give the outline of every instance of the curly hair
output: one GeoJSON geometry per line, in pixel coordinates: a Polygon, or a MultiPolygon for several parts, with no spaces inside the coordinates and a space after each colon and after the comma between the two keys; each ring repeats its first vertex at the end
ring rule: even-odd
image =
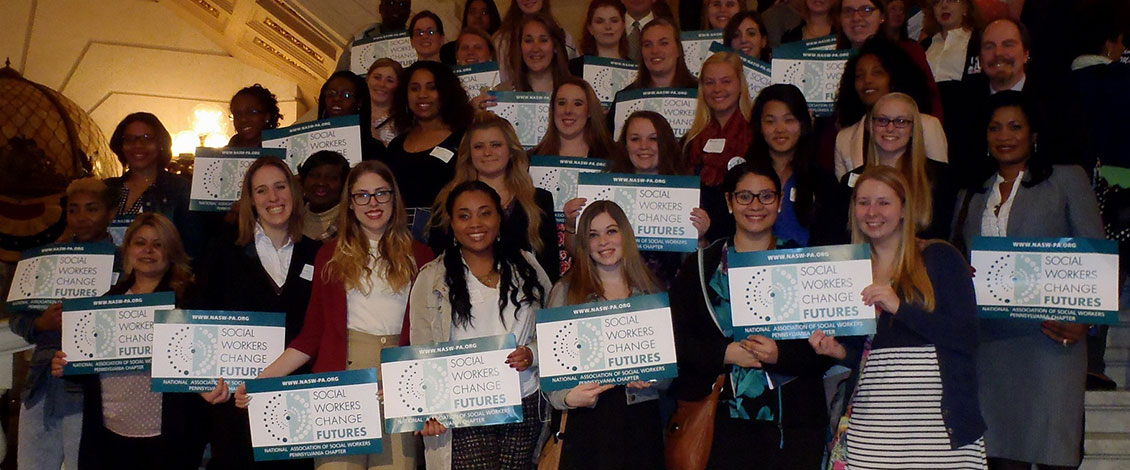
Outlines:
{"type": "MultiPolygon", "coordinates": [[[[521,244],[514,240],[510,240],[500,230],[500,238],[493,243],[494,268],[500,273],[498,306],[500,320],[504,321],[503,312],[506,306],[511,304],[518,308],[523,304],[536,303],[539,307],[545,304],[546,292],[539,279],[538,268],[527,260],[520,249],[521,244]]],[[[445,282],[449,290],[449,301],[451,305],[453,322],[457,326],[470,327],[473,322],[470,297],[466,277],[464,260],[456,240],[453,236],[451,243],[444,251],[445,282]]],[[[502,206],[500,197],[488,184],[475,180],[461,183],[452,189],[445,203],[445,208],[449,214],[453,212],[455,202],[462,194],[470,192],[480,192],[486,194],[492,202],[495,211],[501,218],[502,206]]]]}
{"type": "Polygon", "coordinates": [[[442,121],[452,129],[463,129],[470,121],[474,114],[474,109],[469,103],[469,98],[459,79],[447,65],[432,61],[421,61],[413,64],[405,70],[398,85],[393,94],[392,109],[392,119],[397,128],[406,131],[414,127],[416,119],[415,115],[408,107],[408,90],[413,76],[419,71],[424,71],[432,74],[439,97],[437,103],[442,121]]]}
{"type": "Polygon", "coordinates": [[[278,127],[283,116],[279,107],[277,97],[268,89],[257,83],[241,89],[234,94],[229,106],[234,102],[235,98],[242,95],[251,97],[258,101],[263,109],[262,110],[267,116],[267,122],[266,129],[274,129],[278,127]]]}
{"type": "Polygon", "coordinates": [[[146,112],[136,112],[128,115],[117,125],[110,139],[109,146],[118,159],[122,166],[128,169],[128,163],[124,151],[124,145],[125,131],[128,126],[136,122],[140,122],[149,126],[153,132],[159,154],[158,169],[167,167],[172,158],[172,137],[166,128],[154,114],[146,112]]]}
{"type": "Polygon", "coordinates": [[[354,85],[356,93],[354,99],[358,101],[359,109],[356,113],[361,117],[361,122],[365,122],[371,119],[371,100],[367,84],[364,77],[358,75],[347,70],[335,72],[325,81],[320,89],[317,104],[317,113],[318,119],[323,119],[327,117],[326,112],[325,97],[330,83],[336,79],[344,79],[350,81],[354,85]]]}
{"type": "Polygon", "coordinates": [[[928,85],[928,78],[903,48],[883,35],[877,34],[866,41],[855,56],[847,61],[839,87],[836,106],[840,127],[847,127],[856,123],[867,113],[868,108],[862,101],[855,88],[857,74],[856,69],[861,58],[871,55],[877,59],[890,77],[890,91],[904,93],[912,97],[923,114],[930,114],[933,110],[933,94],[928,85]]]}

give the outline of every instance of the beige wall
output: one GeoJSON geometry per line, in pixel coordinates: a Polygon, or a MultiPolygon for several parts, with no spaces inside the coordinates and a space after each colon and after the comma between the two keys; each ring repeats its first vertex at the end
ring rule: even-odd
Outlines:
{"type": "MultiPolygon", "coordinates": [[[[248,65],[234,58],[222,47],[164,5],[152,1],[132,0],[0,0],[0,55],[10,58],[13,67],[28,79],[58,90],[88,112],[108,137],[122,117],[134,111],[149,111],[157,115],[172,133],[190,129],[193,107],[202,104],[214,104],[227,112],[227,102],[238,88],[259,82],[278,95],[287,123],[297,115],[297,84],[293,81],[248,65]]],[[[229,135],[231,131],[230,122],[224,119],[229,135]]]]}

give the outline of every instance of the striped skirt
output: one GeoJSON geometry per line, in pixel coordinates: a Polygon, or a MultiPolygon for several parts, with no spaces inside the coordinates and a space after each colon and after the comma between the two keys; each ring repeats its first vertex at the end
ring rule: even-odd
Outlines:
{"type": "Polygon", "coordinates": [[[985,449],[983,439],[956,449],[951,448],[941,409],[942,385],[936,350],[933,345],[922,347],[908,347],[873,349],[866,361],[854,400],[846,434],[848,469],[987,469],[985,449]]]}

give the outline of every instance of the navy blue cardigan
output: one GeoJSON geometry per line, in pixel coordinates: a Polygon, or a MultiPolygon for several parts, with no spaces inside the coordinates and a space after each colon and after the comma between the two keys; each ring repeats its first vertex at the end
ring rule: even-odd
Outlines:
{"type": "Polygon", "coordinates": [[[942,410],[943,418],[953,449],[972,443],[982,436],[986,426],[980,413],[976,367],[976,351],[978,344],[978,322],[974,289],[968,266],[961,254],[950,244],[935,241],[922,251],[923,260],[935,294],[935,310],[929,313],[920,306],[903,301],[896,313],[882,312],[877,323],[877,331],[872,344],[872,349],[934,345],[937,351],[942,383],[942,410]]]}

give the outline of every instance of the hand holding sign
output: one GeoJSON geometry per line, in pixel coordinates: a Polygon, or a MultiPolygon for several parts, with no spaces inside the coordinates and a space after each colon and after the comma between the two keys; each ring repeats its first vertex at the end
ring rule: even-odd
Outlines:
{"type": "Polygon", "coordinates": [[[822,330],[815,330],[809,338],[809,343],[817,354],[827,356],[839,360],[846,358],[846,349],[832,336],[826,335],[822,330]]]}
{"type": "Polygon", "coordinates": [[[599,395],[604,392],[613,388],[615,385],[609,384],[603,385],[593,382],[579,384],[571,389],[567,394],[564,400],[567,406],[578,408],[581,407],[591,407],[595,405],[599,395]]]}
{"type": "Polygon", "coordinates": [[[865,288],[861,293],[862,299],[865,305],[878,307],[880,310],[888,312],[892,314],[896,314],[900,306],[900,300],[890,284],[882,283],[877,284],[873,284],[865,288]]]}
{"type": "Polygon", "coordinates": [[[62,327],[62,314],[63,306],[61,302],[56,302],[43,311],[39,317],[34,321],[34,327],[36,331],[59,331],[62,327]]]}

